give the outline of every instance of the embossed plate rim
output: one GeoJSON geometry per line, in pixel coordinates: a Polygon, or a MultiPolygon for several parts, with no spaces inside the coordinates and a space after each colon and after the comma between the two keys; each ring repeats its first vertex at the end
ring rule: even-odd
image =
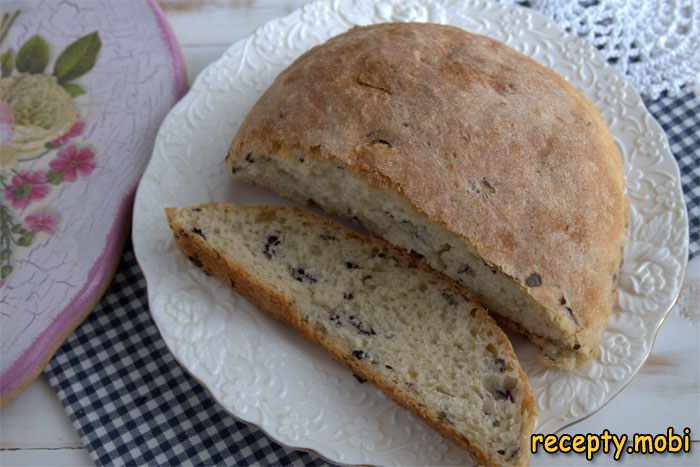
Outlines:
{"type": "MultiPolygon", "coordinates": [[[[148,285],[149,300],[154,318],[169,347],[177,359],[193,376],[204,384],[210,392],[226,409],[239,418],[258,425],[270,436],[285,445],[318,453],[326,458],[341,462],[376,463],[387,463],[384,457],[381,462],[373,462],[367,457],[347,457],[347,453],[331,452],[330,446],[319,446],[317,439],[306,439],[302,442],[296,442],[291,436],[282,436],[277,427],[269,425],[270,421],[261,416],[259,420],[228,404],[212,382],[207,383],[201,363],[199,368],[195,368],[188,364],[188,355],[184,355],[175,340],[170,341],[166,319],[171,318],[157,299],[162,297],[155,292],[164,287],[163,282],[173,281],[179,284],[183,277],[160,278],[157,270],[151,270],[158,262],[157,255],[171,255],[175,252],[169,237],[158,237],[159,242],[165,240],[166,246],[157,247],[147,239],[149,223],[153,223],[153,218],[148,216],[148,203],[154,201],[148,199],[147,191],[154,188],[157,181],[156,167],[167,159],[164,152],[166,138],[176,138],[176,134],[170,134],[167,130],[185,113],[206,112],[208,105],[216,105],[198,93],[207,86],[222,85],[216,81],[218,74],[230,74],[230,69],[226,68],[226,63],[235,64],[237,48],[263,46],[266,39],[265,34],[276,32],[274,27],[292,28],[300,21],[303,14],[320,14],[329,9],[337,9],[339,15],[352,14],[352,19],[342,16],[345,23],[355,22],[362,24],[379,20],[394,19],[422,19],[421,14],[436,22],[443,22],[445,14],[444,10],[441,17],[440,9],[458,3],[450,0],[433,1],[429,0],[406,2],[401,7],[397,7],[395,2],[378,2],[376,6],[364,0],[352,2],[357,10],[340,12],[341,8],[348,8],[351,2],[344,0],[337,0],[333,2],[318,2],[312,3],[284,18],[274,20],[256,31],[254,35],[235,44],[226,52],[220,60],[210,65],[197,79],[191,91],[173,110],[164,123],[159,132],[153,158],[146,171],[143,182],[139,188],[134,216],[134,243],[137,258],[143,269],[148,285]],[[193,103],[196,94],[201,100],[193,103]],[[262,44],[253,44],[257,40],[261,40],[262,44]]],[[[687,265],[688,231],[687,219],[680,187],[680,176],[678,167],[670,152],[665,136],[659,125],[648,113],[636,92],[610,68],[603,64],[596,51],[589,45],[577,38],[566,37],[563,43],[572,45],[582,64],[590,64],[593,68],[592,73],[598,72],[607,78],[604,85],[621,92],[624,97],[614,96],[611,106],[616,103],[616,99],[638,111],[645,120],[643,129],[650,130],[657,139],[650,142],[662,145],[657,150],[662,174],[671,178],[674,197],[671,201],[680,202],[680,218],[671,218],[683,223],[682,242],[678,246],[680,261],[678,275],[683,276],[687,265]],[[627,98],[630,102],[622,102],[627,98]]],[[[543,35],[551,34],[559,40],[564,33],[548,20],[530,10],[503,8],[485,1],[473,0],[459,3],[464,8],[453,16],[471,14],[468,18],[452,18],[454,22],[476,21],[497,13],[503,17],[502,23],[511,25],[526,22],[509,31],[504,41],[514,47],[527,46],[528,42],[518,43],[520,34],[527,25],[528,21],[535,22],[544,30],[543,35]]],[[[662,311],[654,313],[653,328],[645,326],[646,348],[636,357],[642,357],[638,364],[625,378],[623,382],[605,394],[604,400],[593,409],[579,415],[570,416],[563,421],[553,420],[545,421],[546,429],[556,430],[565,428],[593,414],[603,407],[626,387],[648,356],[659,329],[680,292],[680,283],[669,301],[662,311]]],[[[195,284],[201,294],[215,294],[217,288],[196,273],[185,268],[186,273],[179,274],[187,277],[189,285],[195,284]]],[[[197,193],[193,198],[213,198],[210,191],[192,187],[197,193]]],[[[192,177],[202,179],[210,167],[202,167],[198,174],[193,174],[192,177]]],[[[300,41],[308,40],[304,33],[312,34],[307,31],[296,29],[300,41]]],[[[266,86],[260,83],[253,83],[253,89],[260,93],[266,86]]],[[[162,197],[167,198],[171,193],[165,193],[167,187],[163,185],[158,193],[162,197]]],[[[173,157],[168,161],[174,164],[182,162],[173,157]]],[[[205,130],[215,134],[215,125],[205,130]]],[[[524,31],[528,34],[536,34],[532,29],[524,31]]],[[[215,92],[209,89],[209,97],[215,96],[215,92]]],[[[294,53],[292,45],[285,43],[290,49],[294,53]]],[[[606,109],[604,102],[601,107],[605,113],[606,109]]],[[[397,462],[392,457],[388,463],[397,462]]],[[[245,55],[241,58],[250,59],[249,55],[245,55]]],[[[237,309],[235,303],[229,307],[237,309]]],[[[244,66],[244,60],[237,65],[244,66]]],[[[277,51],[269,51],[272,56],[277,51]]],[[[442,452],[442,456],[450,454],[442,452]]],[[[567,64],[554,63],[563,66],[567,64]]],[[[176,199],[176,195],[169,198],[176,199]]]]}

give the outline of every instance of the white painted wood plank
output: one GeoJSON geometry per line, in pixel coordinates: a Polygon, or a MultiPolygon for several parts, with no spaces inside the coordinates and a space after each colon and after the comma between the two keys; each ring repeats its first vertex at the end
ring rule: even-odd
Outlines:
{"type": "Polygon", "coordinates": [[[95,465],[82,445],[78,435],[64,412],[60,402],[43,376],[33,383],[16,399],[0,411],[0,467],[91,467],[95,465]]]}
{"type": "Polygon", "coordinates": [[[48,450],[40,449],[34,450],[0,451],[0,466],[5,467],[94,467],[94,463],[84,449],[70,449],[48,450]]]}
{"type": "Polygon", "coordinates": [[[227,50],[228,45],[214,45],[212,46],[188,46],[182,48],[186,66],[188,81],[191,85],[196,77],[206,66],[215,61],[227,50]]]}
{"type": "Polygon", "coordinates": [[[0,411],[0,449],[31,448],[78,448],[82,447],[79,437],[64,412],[61,404],[43,376],[28,387],[18,398],[12,401],[0,411]]]}
{"type": "Polygon", "coordinates": [[[203,45],[228,45],[251,34],[258,27],[275,18],[287,15],[311,0],[257,0],[253,2],[243,2],[239,1],[227,2],[192,2],[195,6],[183,9],[168,8],[167,0],[160,3],[165,9],[166,16],[182,46],[203,45]]]}

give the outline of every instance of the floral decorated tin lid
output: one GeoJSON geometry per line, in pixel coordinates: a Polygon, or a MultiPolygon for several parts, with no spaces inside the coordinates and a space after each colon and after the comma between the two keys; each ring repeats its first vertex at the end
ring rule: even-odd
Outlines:
{"type": "Polygon", "coordinates": [[[117,265],[126,232],[133,193],[154,145],[155,136],[163,118],[186,90],[186,77],[179,48],[154,0],[82,0],[78,2],[4,2],[0,14],[0,404],[10,400],[37,375],[60,344],[94,306],[106,288],[117,265]]]}

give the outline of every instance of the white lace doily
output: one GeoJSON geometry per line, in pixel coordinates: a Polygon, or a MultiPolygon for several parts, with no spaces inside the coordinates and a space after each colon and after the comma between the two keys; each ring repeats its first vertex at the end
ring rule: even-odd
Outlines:
{"type": "Polygon", "coordinates": [[[680,94],[682,86],[696,82],[700,69],[700,4],[693,0],[500,0],[501,4],[518,5],[528,5],[553,19],[560,27],[585,39],[597,47],[602,55],[628,78],[639,92],[655,100],[665,90],[670,95],[680,94]]]}

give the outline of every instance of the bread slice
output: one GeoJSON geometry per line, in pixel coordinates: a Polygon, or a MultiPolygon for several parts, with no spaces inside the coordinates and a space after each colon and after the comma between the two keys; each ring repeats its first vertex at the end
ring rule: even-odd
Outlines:
{"type": "Polygon", "coordinates": [[[445,25],[405,23],[357,27],[307,52],[282,72],[247,115],[231,145],[227,161],[235,180],[261,185],[300,202],[312,201],[329,213],[356,218],[372,233],[396,245],[422,254],[431,266],[476,293],[487,308],[530,337],[544,352],[547,362],[569,368],[594,357],[617,296],[617,278],[626,231],[627,212],[621,156],[599,112],[578,90],[552,71],[497,41],[445,25]]]}
{"type": "Polygon", "coordinates": [[[382,241],[361,235],[321,217],[292,208],[284,208],[206,204],[182,209],[166,209],[166,215],[179,247],[195,266],[225,282],[262,310],[290,325],[307,338],[318,343],[361,378],[371,382],[400,404],[416,413],[441,433],[452,438],[468,450],[481,465],[527,465],[529,458],[528,442],[535,423],[536,411],[531,389],[507,338],[482,307],[463,295],[459,289],[415,259],[382,241]]]}

